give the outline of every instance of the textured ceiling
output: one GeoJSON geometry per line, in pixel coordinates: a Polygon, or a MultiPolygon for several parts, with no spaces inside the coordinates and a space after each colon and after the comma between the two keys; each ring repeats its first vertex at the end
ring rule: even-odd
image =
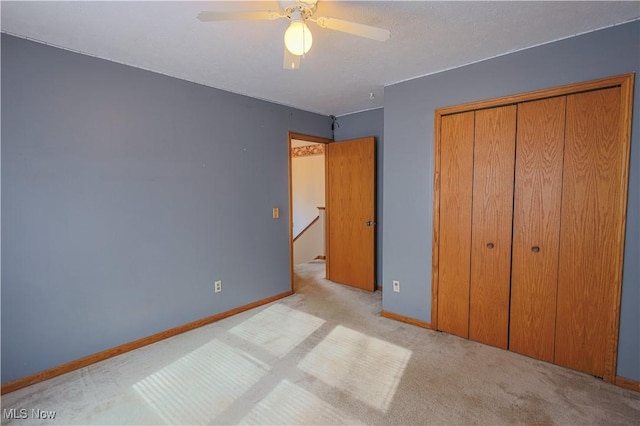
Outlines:
{"type": "Polygon", "coordinates": [[[524,1],[498,2],[355,1],[351,2],[320,0],[315,16],[329,16],[390,29],[392,38],[385,42],[374,41],[309,25],[314,37],[313,47],[297,71],[282,69],[283,35],[288,24],[287,20],[239,22],[201,22],[195,18],[200,11],[280,10],[278,1],[184,2],[93,2],[47,2],[1,1],[1,27],[4,32],[206,85],[327,115],[341,115],[382,106],[384,86],[559,39],[640,18],[640,2],[528,2],[524,1]]]}

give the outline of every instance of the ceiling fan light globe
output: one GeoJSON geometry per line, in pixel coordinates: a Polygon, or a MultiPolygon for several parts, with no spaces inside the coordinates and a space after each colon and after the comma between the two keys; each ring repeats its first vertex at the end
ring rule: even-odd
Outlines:
{"type": "Polygon", "coordinates": [[[284,35],[284,40],[286,48],[293,54],[296,55],[301,56],[307,53],[310,49],[312,45],[313,39],[311,32],[306,24],[302,20],[298,21],[292,21],[284,35]]]}

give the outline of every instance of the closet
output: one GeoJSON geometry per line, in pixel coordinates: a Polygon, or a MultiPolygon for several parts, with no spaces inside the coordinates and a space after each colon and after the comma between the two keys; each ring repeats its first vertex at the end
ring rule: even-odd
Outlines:
{"type": "Polygon", "coordinates": [[[436,110],[436,163],[434,209],[434,236],[432,325],[439,330],[578,370],[613,381],[615,375],[628,174],[633,74],[514,96],[436,110]]]}

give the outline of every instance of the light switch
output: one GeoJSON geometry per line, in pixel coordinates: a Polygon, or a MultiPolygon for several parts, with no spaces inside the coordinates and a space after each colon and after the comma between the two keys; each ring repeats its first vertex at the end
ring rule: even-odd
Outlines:
{"type": "Polygon", "coordinates": [[[274,219],[278,219],[279,217],[279,209],[278,207],[274,207],[273,210],[273,217],[274,219]]]}

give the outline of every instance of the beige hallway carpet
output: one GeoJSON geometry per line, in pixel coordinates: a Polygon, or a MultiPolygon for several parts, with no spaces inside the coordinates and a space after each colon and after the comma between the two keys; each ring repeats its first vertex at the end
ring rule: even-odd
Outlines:
{"type": "Polygon", "coordinates": [[[561,424],[640,425],[640,394],[611,385],[590,376],[499,349],[380,317],[381,293],[368,293],[324,280],[324,262],[316,261],[296,266],[296,294],[292,296],[184,334],[4,396],[2,409],[27,409],[29,419],[2,419],[3,424],[388,424],[422,425],[427,424],[561,424]],[[56,411],[54,419],[35,419],[33,410],[56,411]]]}

